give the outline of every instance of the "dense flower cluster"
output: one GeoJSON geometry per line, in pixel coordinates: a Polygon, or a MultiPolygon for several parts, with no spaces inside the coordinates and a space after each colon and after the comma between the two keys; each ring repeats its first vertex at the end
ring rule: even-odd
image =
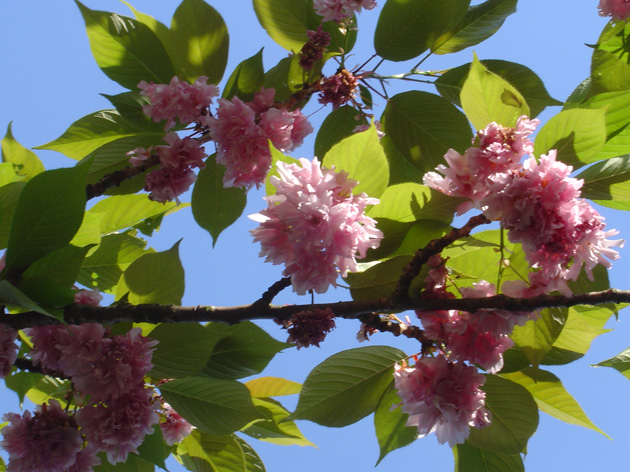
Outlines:
{"type": "Polygon", "coordinates": [[[149,98],[150,103],[143,107],[144,113],[156,122],[166,120],[165,128],[166,132],[174,127],[177,119],[181,124],[186,125],[199,120],[200,116],[205,115],[213,99],[218,96],[219,91],[217,85],[207,84],[207,77],[203,76],[198,78],[192,85],[174,76],[169,84],[157,84],[141,81],[138,85],[141,94],[149,98]]]}
{"type": "Polygon", "coordinates": [[[600,0],[598,8],[601,11],[598,13],[602,16],[611,16],[614,21],[620,21],[627,20],[630,16],[630,0],[600,0]]]}
{"type": "Polygon", "coordinates": [[[17,358],[18,347],[15,342],[19,333],[9,326],[0,323],[0,378],[5,378],[9,373],[17,358]]]}
{"type": "Polygon", "coordinates": [[[375,228],[375,221],[364,214],[367,205],[375,205],[379,201],[364,194],[352,196],[352,190],[358,182],[349,179],[346,173],[324,168],[315,157],[312,161],[300,158],[300,165],[277,162],[279,177],[271,176],[271,182],[276,188],[276,194],[266,197],[269,207],[249,217],[260,223],[259,227],[251,231],[255,241],[261,242],[261,256],[265,256],[267,261],[276,264],[285,264],[284,275],[290,277],[294,290],[301,295],[312,289],[319,293],[324,293],[330,285],[336,285],[337,274],[336,265],[343,278],[350,271],[356,271],[356,257],[365,258],[367,249],[378,247],[383,236],[382,232],[375,228]]]}
{"type": "Polygon", "coordinates": [[[319,343],[324,340],[328,332],[332,331],[335,327],[334,314],[330,308],[326,308],[325,310],[317,309],[296,313],[288,320],[278,322],[288,331],[289,335],[287,342],[292,343],[296,343],[298,349],[314,345],[319,347],[319,343]]]}
{"type": "MultiPolygon", "coordinates": [[[[91,450],[95,454],[103,450],[111,463],[124,462],[130,452],[134,452],[159,419],[153,399],[153,390],[145,387],[144,377],[152,367],[151,361],[152,351],[157,342],[142,336],[139,328],[135,328],[123,335],[113,335],[100,324],[89,323],[81,325],[52,325],[29,328],[26,332],[31,338],[33,344],[30,354],[34,364],[49,372],[56,372],[72,380],[76,392],[75,399],[79,407],[73,420],[79,428],[79,436],[83,435],[90,446],[90,450],[83,449],[85,457],[91,450]]],[[[82,458],[88,464],[89,458],[82,458]]],[[[43,455],[41,461],[48,459],[43,455]]]]}
{"type": "Polygon", "coordinates": [[[217,161],[225,166],[224,183],[225,187],[246,187],[259,186],[263,183],[271,164],[271,153],[269,149],[268,141],[272,142],[273,146],[284,152],[293,150],[301,145],[304,138],[314,130],[304,115],[298,110],[293,111],[272,107],[275,93],[275,89],[264,89],[256,94],[253,101],[246,103],[236,97],[230,100],[222,99],[218,101],[219,107],[215,117],[207,117],[204,121],[210,131],[210,135],[217,145],[217,161]]]}
{"type": "Polygon", "coordinates": [[[331,39],[330,34],[322,29],[321,25],[319,25],[318,29],[314,31],[309,29],[306,34],[308,39],[307,43],[301,48],[299,63],[300,67],[306,70],[311,70],[315,62],[322,59],[326,47],[330,45],[331,39]]]}
{"type": "Polygon", "coordinates": [[[362,9],[371,10],[377,6],[376,0],[314,0],[314,7],[317,14],[323,17],[322,21],[325,22],[333,20],[338,22],[351,17],[362,9]]]}
{"type": "Polygon", "coordinates": [[[606,239],[617,234],[616,230],[604,231],[603,219],[586,200],[579,198],[583,181],[570,177],[571,167],[555,160],[556,151],[552,150],[538,161],[531,155],[521,164],[520,157],[533,152],[533,144],[526,138],[532,133],[537,121],[521,117],[514,129],[502,127],[493,122],[477,134],[478,145],[470,148],[462,155],[451,149],[445,156],[449,167],[441,165],[436,169],[445,176],[432,172],[425,175],[424,184],[448,194],[469,199],[457,210],[461,213],[473,207],[483,210],[488,218],[500,221],[512,242],[521,243],[530,266],[536,270],[530,274],[530,287],[512,282],[507,288],[512,295],[525,296],[558,290],[570,295],[566,280],[576,280],[583,266],[591,279],[593,267],[599,264],[610,267],[610,260],[618,259],[618,252],[611,247],[622,246],[623,241],[606,239]]]}
{"type": "Polygon", "coordinates": [[[331,76],[324,78],[319,85],[320,89],[320,95],[319,102],[323,104],[332,104],[334,110],[350,101],[354,98],[358,83],[357,79],[349,70],[344,69],[331,76]]]}
{"type": "Polygon", "coordinates": [[[395,387],[402,402],[402,411],[408,414],[407,426],[416,426],[420,439],[435,431],[439,443],[448,442],[451,447],[464,441],[469,435],[471,426],[480,428],[490,424],[490,413],[485,407],[485,393],[479,389],[485,383],[485,378],[474,367],[466,365],[462,362],[449,362],[442,354],[433,358],[427,357],[416,360],[414,367],[398,366],[395,372],[395,387]]]}

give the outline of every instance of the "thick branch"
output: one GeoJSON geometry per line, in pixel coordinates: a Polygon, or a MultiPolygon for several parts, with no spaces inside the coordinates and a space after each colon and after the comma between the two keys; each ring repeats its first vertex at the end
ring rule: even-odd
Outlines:
{"type": "MultiPolygon", "coordinates": [[[[630,303],[630,291],[610,289],[605,291],[566,296],[562,295],[545,295],[529,298],[513,298],[502,295],[484,298],[454,299],[422,299],[397,302],[389,298],[360,301],[350,301],[330,303],[280,306],[272,305],[266,307],[255,303],[250,305],[229,307],[201,306],[193,307],[119,304],[107,307],[96,307],[84,305],[71,305],[64,308],[64,322],[71,324],[78,324],[92,322],[107,324],[125,321],[132,322],[165,323],[198,322],[219,322],[233,324],[247,320],[274,319],[284,320],[299,312],[330,308],[338,318],[357,319],[366,314],[400,312],[408,310],[459,310],[473,312],[482,309],[498,308],[513,311],[529,311],[549,307],[568,307],[578,305],[595,305],[607,303],[630,303]]],[[[27,312],[16,315],[0,315],[0,322],[17,329],[59,323],[56,319],[34,312],[27,312]]]]}

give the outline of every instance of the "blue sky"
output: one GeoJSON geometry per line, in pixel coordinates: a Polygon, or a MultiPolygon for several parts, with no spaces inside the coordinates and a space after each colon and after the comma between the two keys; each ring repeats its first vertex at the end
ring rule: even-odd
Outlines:
{"type": "MultiPolygon", "coordinates": [[[[92,57],[79,10],[73,2],[53,2],[45,0],[0,1],[0,55],[3,67],[0,77],[0,130],[3,134],[11,120],[15,137],[28,148],[56,139],[77,118],[110,105],[99,93],[114,94],[123,91],[99,70],[92,57]]],[[[630,329],[622,311],[619,322],[609,323],[616,330],[597,339],[587,356],[571,365],[553,369],[596,425],[612,437],[612,441],[590,430],[565,424],[541,414],[541,424],[531,440],[525,463],[527,472],[602,470],[621,470],[630,460],[630,411],[623,400],[630,396],[630,382],[613,370],[588,366],[615,355],[630,345],[630,329]]],[[[584,43],[594,43],[606,21],[597,15],[597,0],[521,0],[517,13],[508,19],[499,34],[474,49],[481,59],[503,59],[524,64],[539,74],[553,97],[563,101],[588,74],[591,50],[584,43]]],[[[150,244],[162,251],[184,236],[181,248],[187,283],[184,305],[236,305],[253,301],[280,276],[281,269],[262,262],[248,232],[254,224],[245,218],[223,233],[214,249],[208,234],[196,226],[188,208],[168,218],[150,244]]],[[[306,422],[298,423],[304,433],[319,448],[280,447],[250,440],[270,471],[372,470],[378,454],[371,417],[342,430],[328,429],[306,422]]],[[[271,67],[287,53],[266,37],[256,20],[250,0],[208,0],[223,16],[230,32],[231,48],[226,76],[240,60],[252,55],[264,46],[265,68],[271,67]]],[[[302,382],[313,367],[338,350],[356,347],[357,322],[338,322],[338,327],[320,347],[279,354],[265,373],[302,382]]],[[[389,455],[376,470],[386,472],[409,468],[441,471],[452,470],[452,452],[430,436],[389,455]]],[[[357,66],[372,54],[371,32],[378,16],[377,10],[359,15],[360,37],[354,52],[357,66]]],[[[132,0],[134,7],[168,24],[178,2],[174,0],[132,0]]],[[[431,57],[424,65],[427,69],[438,70],[471,61],[472,53],[469,49],[452,57],[431,57]]],[[[612,285],[628,290],[626,250],[611,272],[612,285]]],[[[629,227],[625,214],[602,209],[610,228],[617,228],[626,239],[629,227]]],[[[129,14],[127,8],[117,0],[85,0],[87,7],[129,14]]],[[[393,345],[412,354],[419,346],[382,334],[374,337],[372,343],[393,345]]],[[[48,168],[74,165],[73,161],[53,152],[37,152],[48,168]]],[[[19,410],[13,392],[0,391],[0,412],[19,410]]],[[[329,113],[313,102],[304,110],[315,126],[329,113]]],[[[255,213],[265,206],[260,193],[251,192],[245,214],[255,213]]],[[[334,301],[349,298],[341,287],[316,298],[320,301],[334,301]]],[[[312,158],[313,139],[292,155],[312,158]]],[[[273,335],[284,340],[284,333],[270,322],[261,324],[273,335]]],[[[388,73],[405,72],[413,63],[388,65],[388,73]]],[[[277,302],[288,303],[307,302],[290,294],[282,294],[277,302]]],[[[556,108],[542,114],[543,120],[560,110],[556,108]]]]}

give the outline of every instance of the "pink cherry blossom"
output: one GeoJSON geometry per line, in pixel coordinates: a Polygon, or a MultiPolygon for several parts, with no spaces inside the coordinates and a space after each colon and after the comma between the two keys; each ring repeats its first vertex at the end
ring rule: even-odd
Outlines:
{"type": "Polygon", "coordinates": [[[436,433],[437,438],[440,443],[448,442],[451,447],[464,442],[469,435],[471,426],[480,428],[490,424],[490,413],[485,407],[485,393],[479,389],[485,382],[484,376],[478,373],[476,369],[461,362],[448,362],[443,355],[432,358],[424,358],[417,360],[414,367],[398,366],[394,374],[395,380],[395,387],[402,402],[402,411],[408,414],[407,426],[417,426],[419,437],[424,437],[432,432],[436,433]]]}
{"type": "Polygon", "coordinates": [[[147,96],[151,103],[143,107],[143,112],[157,122],[166,120],[165,131],[174,128],[176,118],[183,124],[188,124],[198,120],[204,114],[206,109],[210,106],[212,99],[218,96],[218,89],[215,85],[207,84],[207,77],[200,77],[192,84],[182,81],[177,77],[173,77],[168,85],[164,84],[150,84],[142,80],[138,85],[141,90],[141,95],[147,96]]]}
{"type": "Polygon", "coordinates": [[[9,326],[0,323],[0,378],[5,378],[9,373],[17,358],[18,347],[15,342],[19,333],[9,326]]]}
{"type": "Polygon", "coordinates": [[[359,12],[363,8],[370,10],[377,6],[376,0],[314,0],[314,7],[317,14],[323,17],[322,22],[334,20],[338,22],[353,16],[355,12],[359,12]]]}
{"type": "Polygon", "coordinates": [[[620,21],[627,20],[630,16],[630,0],[600,0],[598,7],[600,11],[599,14],[602,16],[611,16],[614,21],[620,21]]]}
{"type": "Polygon", "coordinates": [[[160,425],[163,437],[167,445],[171,446],[180,442],[191,433],[193,426],[176,412],[171,406],[165,403],[163,417],[164,421],[160,423],[160,425]]]}
{"type": "Polygon", "coordinates": [[[86,438],[88,443],[97,449],[106,452],[109,463],[125,462],[129,453],[136,453],[138,448],[142,443],[146,435],[152,433],[154,425],[158,423],[159,419],[155,404],[152,399],[153,393],[152,389],[139,387],[106,404],[98,404],[91,406],[85,406],[77,411],[76,420],[86,438]]]}
{"type": "Polygon", "coordinates": [[[364,214],[367,205],[375,205],[379,201],[364,194],[352,196],[352,189],[358,183],[348,178],[345,172],[323,168],[315,157],[312,162],[301,158],[300,165],[278,162],[279,177],[271,176],[271,182],[276,188],[276,195],[266,197],[268,208],[249,217],[260,223],[259,227],[251,232],[255,240],[261,243],[260,255],[266,257],[266,261],[276,264],[285,264],[284,276],[290,276],[294,290],[301,295],[312,289],[319,293],[324,293],[330,285],[334,286],[337,278],[336,266],[343,278],[350,271],[356,271],[356,257],[365,258],[367,248],[377,248],[383,235],[375,226],[375,221],[364,214]]]}
{"type": "Polygon", "coordinates": [[[96,290],[81,290],[75,293],[74,299],[75,303],[82,305],[98,306],[103,299],[103,298],[99,291],[95,289],[96,290]]]}
{"type": "Polygon", "coordinates": [[[10,423],[2,429],[3,439],[0,445],[9,455],[8,472],[56,472],[68,470],[74,465],[81,450],[83,441],[73,418],[64,411],[56,400],[50,400],[49,403],[37,406],[34,415],[27,411],[21,416],[15,413],[6,413],[2,419],[10,423]]]}

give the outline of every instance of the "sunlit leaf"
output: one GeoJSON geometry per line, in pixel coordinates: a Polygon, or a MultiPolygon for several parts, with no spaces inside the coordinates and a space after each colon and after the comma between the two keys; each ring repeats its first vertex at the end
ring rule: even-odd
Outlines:
{"type": "Polygon", "coordinates": [[[0,143],[2,151],[2,162],[7,162],[13,164],[16,168],[18,175],[24,176],[24,181],[27,181],[36,175],[44,171],[44,166],[36,155],[31,151],[22,146],[13,136],[11,127],[13,123],[9,123],[6,134],[0,143]]]}
{"type": "Polygon", "coordinates": [[[379,457],[376,466],[380,463],[388,453],[412,443],[418,436],[418,431],[416,427],[407,426],[406,423],[409,416],[407,413],[403,413],[400,407],[401,401],[397,394],[392,381],[390,386],[384,393],[380,400],[374,416],[374,421],[375,431],[380,449],[379,457]]]}

